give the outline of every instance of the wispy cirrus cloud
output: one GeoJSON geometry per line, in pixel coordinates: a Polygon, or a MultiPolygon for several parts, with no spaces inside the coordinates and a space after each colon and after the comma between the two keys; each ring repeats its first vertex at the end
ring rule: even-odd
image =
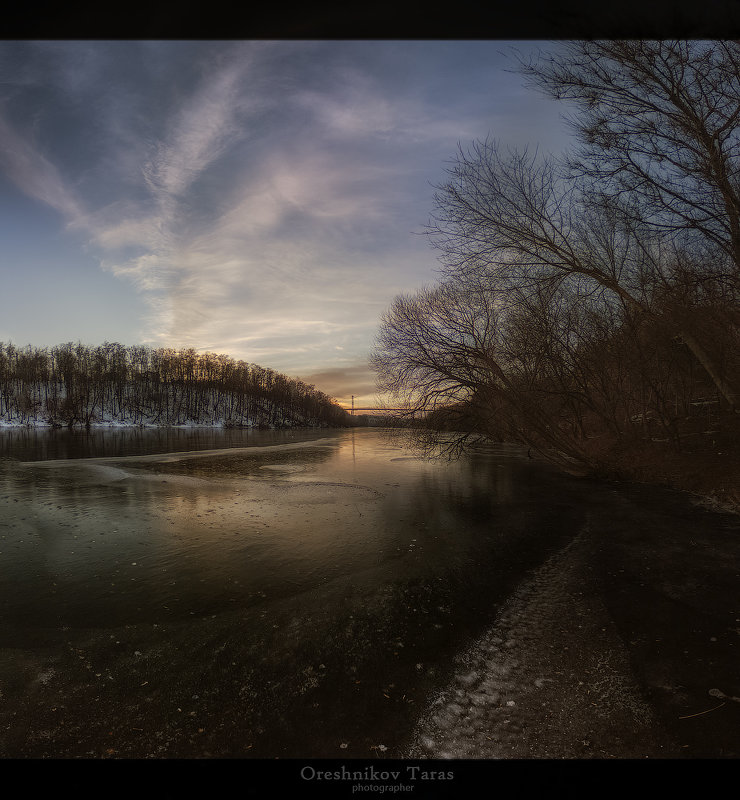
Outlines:
{"type": "MultiPolygon", "coordinates": [[[[109,255],[102,259],[102,267],[116,276],[128,279],[143,292],[160,291],[166,294],[151,298],[149,328],[150,334],[162,338],[178,335],[173,329],[172,297],[188,279],[192,235],[187,228],[192,225],[197,199],[192,192],[192,186],[246,133],[240,119],[248,103],[241,86],[250,65],[250,59],[242,54],[240,58],[230,60],[208,73],[199,85],[164,123],[161,136],[150,143],[148,156],[139,169],[147,194],[127,204],[115,203],[86,219],[87,227],[93,241],[109,255]],[[127,251],[136,253],[124,259],[116,255],[127,251]]],[[[206,221],[195,220],[198,228],[207,223],[209,214],[200,209],[206,221]]]]}
{"type": "Polygon", "coordinates": [[[17,187],[28,196],[57,210],[67,221],[72,222],[82,216],[84,212],[80,201],[66,184],[56,167],[34,146],[30,137],[22,135],[0,115],[0,168],[17,187]]]}
{"type": "Polygon", "coordinates": [[[458,108],[431,107],[419,99],[406,93],[395,95],[389,94],[386,87],[357,70],[344,70],[342,80],[331,92],[308,89],[298,92],[295,99],[296,104],[309,112],[323,135],[329,139],[353,142],[373,140],[394,142],[395,146],[414,147],[423,142],[454,142],[460,138],[474,137],[478,132],[478,117],[470,112],[461,118],[458,108]]]}
{"type": "Polygon", "coordinates": [[[225,152],[233,142],[244,135],[244,129],[239,123],[239,116],[246,104],[241,84],[249,65],[249,60],[240,58],[210,75],[178,111],[165,138],[154,145],[154,154],[142,170],[144,178],[152,193],[169,210],[167,203],[182,196],[183,192],[197,179],[204,170],[225,152]]]}

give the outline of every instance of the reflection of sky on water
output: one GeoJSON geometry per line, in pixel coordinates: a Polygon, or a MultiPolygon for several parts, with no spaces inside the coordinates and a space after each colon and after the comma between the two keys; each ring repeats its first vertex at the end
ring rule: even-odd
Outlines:
{"type": "Polygon", "coordinates": [[[82,429],[17,427],[13,428],[0,428],[0,458],[15,458],[22,460],[69,459],[159,453],[287,443],[322,437],[326,432],[319,429],[271,430],[233,429],[205,427],[154,428],[123,427],[82,429]]]}
{"type": "Polygon", "coordinates": [[[481,567],[530,533],[534,519],[527,476],[533,468],[504,452],[451,463],[418,458],[378,431],[325,432],[321,442],[296,449],[236,452],[181,459],[164,463],[126,458],[104,463],[81,461],[5,468],[0,589],[6,623],[30,625],[101,625],[130,620],[181,617],[318,591],[332,582],[348,576],[371,597],[379,586],[447,573],[474,584],[488,580],[481,567]]]}
{"type": "MultiPolygon", "coordinates": [[[[131,756],[219,753],[258,756],[338,753],[339,742],[348,742],[347,757],[373,755],[369,747],[402,738],[416,716],[416,701],[443,679],[456,651],[489,624],[522,577],[579,530],[585,515],[568,480],[504,447],[452,463],[419,458],[381,430],[324,431],[316,441],[219,453],[180,455],[37,463],[0,462],[0,686],[16,685],[36,718],[47,711],[48,697],[30,695],[39,675],[55,669],[58,697],[73,697],[86,731],[68,734],[53,727],[55,753],[64,737],[64,752],[86,754],[95,748],[91,723],[115,731],[131,756]],[[170,731],[178,730],[178,708],[195,695],[202,699],[203,731],[224,730],[207,746],[172,733],[171,745],[152,744],[164,725],[149,720],[174,717],[170,731]],[[129,736],[132,713],[150,734],[148,746],[129,736]],[[31,665],[25,685],[16,666],[19,652],[31,665]],[[71,641],[87,661],[67,651],[71,641]],[[173,707],[173,691],[183,695],[173,707]]],[[[12,752],[37,752],[22,745],[12,752]]]]}
{"type": "Polygon", "coordinates": [[[260,452],[187,459],[161,465],[128,459],[102,464],[83,462],[5,469],[0,587],[8,620],[30,624],[95,624],[144,616],[197,613],[259,598],[315,590],[342,575],[356,575],[358,581],[399,581],[411,574],[438,570],[437,559],[450,562],[449,547],[464,554],[474,546],[471,521],[494,504],[507,501],[505,470],[495,470],[492,490],[489,465],[446,464],[400,455],[396,445],[368,432],[348,431],[318,445],[282,452],[260,452]]]}

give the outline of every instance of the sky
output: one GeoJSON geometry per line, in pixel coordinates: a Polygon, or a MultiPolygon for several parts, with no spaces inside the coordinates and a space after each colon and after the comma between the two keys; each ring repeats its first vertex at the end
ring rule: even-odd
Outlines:
{"type": "Polygon", "coordinates": [[[556,50],[558,43],[519,41],[297,41],[43,41],[0,41],[0,341],[43,347],[70,341],[96,345],[107,341],[222,353],[299,378],[347,405],[376,406],[375,377],[367,363],[382,314],[398,294],[435,283],[439,263],[423,231],[433,209],[433,194],[457,148],[490,136],[506,146],[560,153],[571,141],[561,106],[525,86],[511,53],[556,50]]]}

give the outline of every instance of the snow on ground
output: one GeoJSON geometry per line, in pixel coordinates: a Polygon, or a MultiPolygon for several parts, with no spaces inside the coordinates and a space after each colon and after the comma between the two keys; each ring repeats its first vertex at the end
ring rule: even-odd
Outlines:
{"type": "Polygon", "coordinates": [[[586,556],[586,546],[590,533],[586,528],[565,548],[550,558],[510,599],[491,629],[457,659],[455,678],[430,701],[417,724],[406,758],[518,758],[651,757],[665,754],[652,713],[631,677],[626,651],[600,601],[586,556]]]}
{"type": "MultiPolygon", "coordinates": [[[[156,421],[153,417],[142,417],[140,421],[113,419],[105,419],[92,421],[89,427],[94,430],[107,429],[175,428],[180,429],[215,428],[221,429],[227,427],[227,421],[223,419],[217,419],[211,422],[188,422],[164,424],[156,421]]],[[[23,420],[17,419],[0,419],[0,428],[19,429],[67,429],[67,425],[53,424],[46,420],[34,418],[23,420]]],[[[246,429],[257,428],[260,424],[250,418],[245,418],[239,428],[246,429]]],[[[72,429],[76,431],[86,431],[86,425],[79,423],[74,425],[72,429]]]]}

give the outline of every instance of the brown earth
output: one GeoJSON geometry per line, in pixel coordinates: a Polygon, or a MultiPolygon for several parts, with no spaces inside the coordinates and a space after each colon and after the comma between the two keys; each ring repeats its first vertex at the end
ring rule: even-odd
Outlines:
{"type": "Polygon", "coordinates": [[[688,492],[699,497],[708,508],[740,513],[740,414],[724,413],[681,420],[677,439],[655,422],[649,423],[641,436],[620,445],[604,457],[604,474],[608,477],[654,485],[660,485],[688,492]]]}

